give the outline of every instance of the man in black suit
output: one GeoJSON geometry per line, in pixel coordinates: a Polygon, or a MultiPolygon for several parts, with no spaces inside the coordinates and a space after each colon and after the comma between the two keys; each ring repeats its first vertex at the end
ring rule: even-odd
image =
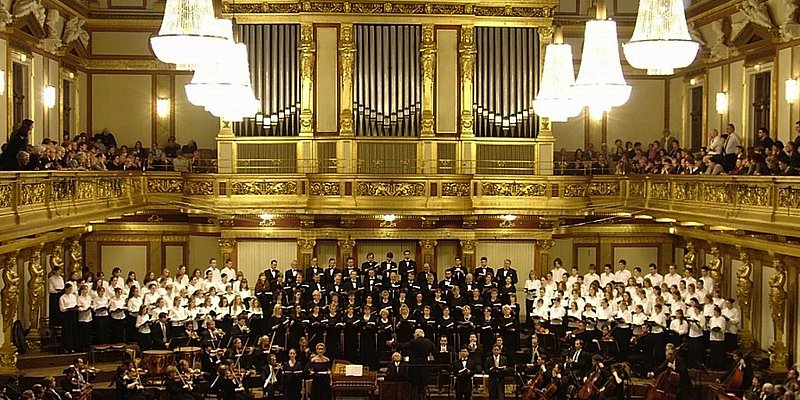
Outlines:
{"type": "Polygon", "coordinates": [[[574,343],[574,349],[569,354],[567,358],[567,362],[569,365],[569,369],[575,374],[577,378],[581,379],[585,377],[590,366],[591,362],[591,357],[588,351],[584,350],[584,343],[582,339],[576,339],[574,343]]]}
{"type": "Polygon", "coordinates": [[[403,253],[404,257],[399,263],[399,274],[404,277],[408,276],[408,272],[412,272],[416,273],[417,265],[415,260],[411,259],[411,252],[405,249],[403,253]]]}
{"type": "Polygon", "coordinates": [[[169,345],[170,331],[170,325],[167,319],[167,313],[161,312],[158,317],[159,317],[158,321],[151,326],[152,348],[155,350],[163,350],[168,349],[169,345]]]}
{"type": "Polygon", "coordinates": [[[457,360],[452,363],[452,372],[455,377],[455,383],[454,387],[456,400],[468,400],[471,398],[472,390],[472,379],[475,374],[477,369],[475,364],[469,357],[469,352],[466,347],[462,347],[457,360]]]}
{"type": "Polygon", "coordinates": [[[416,328],[413,339],[406,343],[397,343],[395,347],[397,350],[405,352],[408,356],[411,367],[408,375],[412,385],[412,399],[419,400],[426,398],[425,393],[428,377],[428,371],[426,367],[428,363],[428,357],[434,353],[436,349],[433,343],[424,337],[424,331],[416,328]]]}
{"type": "Polygon", "coordinates": [[[406,363],[402,361],[402,355],[398,352],[394,352],[391,357],[391,361],[388,366],[386,375],[385,380],[395,382],[408,380],[408,368],[406,363]]]}
{"type": "Polygon", "coordinates": [[[489,391],[488,395],[490,400],[504,400],[504,378],[508,363],[506,356],[502,355],[500,347],[495,345],[492,350],[492,355],[485,360],[484,370],[489,374],[489,391]]]}
{"type": "Polygon", "coordinates": [[[742,374],[742,378],[740,387],[733,387],[729,388],[732,393],[742,393],[748,389],[749,389],[752,384],[753,378],[753,370],[751,365],[743,358],[743,354],[741,350],[737,350],[732,353],[733,357],[733,363],[730,369],[722,379],[718,379],[716,383],[730,383],[730,379],[740,370],[742,374]]]}
{"type": "Polygon", "coordinates": [[[367,271],[371,269],[376,269],[379,265],[379,263],[373,258],[375,258],[374,253],[370,252],[366,255],[367,259],[367,260],[361,264],[361,270],[366,272],[367,271]]]}
{"type": "Polygon", "coordinates": [[[335,258],[330,258],[328,262],[328,268],[324,270],[323,276],[323,280],[325,284],[331,284],[334,282],[334,278],[337,274],[341,274],[341,270],[336,266],[336,262],[335,258]]]}
{"type": "Polygon", "coordinates": [[[298,260],[292,260],[290,264],[290,268],[286,271],[284,275],[286,283],[291,286],[294,286],[297,281],[297,277],[302,271],[298,267],[298,260]]]}
{"type": "Polygon", "coordinates": [[[318,258],[314,256],[311,260],[310,266],[307,267],[304,276],[307,283],[312,283],[313,277],[317,274],[321,274],[325,271],[318,265],[318,258]]]}
{"type": "Polygon", "coordinates": [[[684,360],[678,356],[674,345],[668,344],[665,351],[665,361],[653,372],[647,375],[653,377],[658,375],[665,371],[670,370],[679,374],[680,378],[679,388],[676,392],[676,400],[688,400],[692,398],[692,389],[691,380],[687,366],[684,360]]]}
{"type": "Polygon", "coordinates": [[[496,274],[495,279],[498,285],[504,285],[506,277],[510,276],[514,285],[518,284],[518,278],[517,271],[511,267],[511,260],[506,258],[503,262],[504,264],[502,268],[498,269],[496,274]]]}

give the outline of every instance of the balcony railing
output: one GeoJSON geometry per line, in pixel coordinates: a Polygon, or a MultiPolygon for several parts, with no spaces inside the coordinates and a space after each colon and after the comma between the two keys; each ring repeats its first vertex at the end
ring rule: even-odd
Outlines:
{"type": "Polygon", "coordinates": [[[155,205],[166,206],[178,204],[212,214],[238,214],[268,212],[287,214],[364,214],[389,212],[412,215],[495,215],[503,213],[557,216],[605,215],[626,212],[673,218],[679,221],[693,221],[708,225],[724,225],[770,232],[776,229],[800,232],[800,178],[717,176],[624,176],[606,175],[584,176],[505,176],[457,174],[447,175],[391,175],[293,174],[279,175],[147,173],[97,173],[76,171],[43,173],[0,173],[0,221],[8,228],[0,233],[0,240],[12,238],[26,227],[34,226],[43,231],[109,217],[155,205]]]}

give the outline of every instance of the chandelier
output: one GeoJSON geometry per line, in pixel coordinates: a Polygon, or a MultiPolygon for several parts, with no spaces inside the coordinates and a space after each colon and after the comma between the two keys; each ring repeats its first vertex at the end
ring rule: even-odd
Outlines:
{"type": "Polygon", "coordinates": [[[218,30],[218,26],[215,22],[212,0],[167,0],[161,27],[158,34],[150,39],[151,46],[156,57],[162,62],[176,64],[182,67],[193,68],[198,65],[213,60],[224,45],[227,38],[218,30]]]}
{"type": "Polygon", "coordinates": [[[697,55],[699,44],[691,39],[686,22],[682,0],[640,0],[635,28],[630,43],[624,44],[623,49],[626,58],[632,67],[640,69],[647,69],[647,75],[670,75],[674,73],[674,69],[685,67],[692,63],[697,55]]]}
{"type": "Polygon", "coordinates": [[[219,52],[214,60],[198,66],[190,83],[185,86],[185,92],[190,103],[201,106],[214,115],[228,121],[239,121],[246,117],[253,116],[257,113],[259,104],[253,93],[250,77],[249,65],[246,46],[241,43],[236,43],[232,38],[232,21],[225,19],[217,19],[216,24],[226,30],[226,36],[232,39],[225,40],[225,45],[219,52]]]}
{"type": "Polygon", "coordinates": [[[597,19],[586,22],[586,25],[581,63],[576,81],[572,87],[574,91],[573,95],[577,98],[594,113],[608,111],[613,107],[620,106],[627,102],[631,93],[631,86],[626,83],[623,76],[620,60],[616,22],[606,18],[605,0],[597,0],[597,19]]]}
{"type": "Polygon", "coordinates": [[[564,122],[580,113],[582,106],[574,96],[571,87],[575,81],[572,50],[571,45],[563,43],[563,38],[560,28],[556,28],[553,43],[547,45],[545,52],[545,58],[539,92],[532,104],[535,113],[542,117],[548,118],[554,122],[564,122]]]}

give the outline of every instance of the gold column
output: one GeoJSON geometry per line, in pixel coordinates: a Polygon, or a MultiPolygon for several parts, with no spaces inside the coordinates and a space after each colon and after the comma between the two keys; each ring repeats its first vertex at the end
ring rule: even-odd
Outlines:
{"type": "Polygon", "coordinates": [[[550,239],[546,239],[542,240],[537,240],[535,244],[539,247],[540,253],[538,271],[539,276],[543,276],[547,273],[549,266],[552,262],[551,257],[551,251],[554,244],[554,241],[550,239]]]}
{"type": "MultiPolygon", "coordinates": [[[[69,253],[71,268],[71,272],[81,272],[83,267],[83,258],[82,247],[80,241],[80,236],[71,239],[69,249],[69,253]]],[[[65,270],[65,280],[68,280],[69,277],[65,270]]]]}
{"type": "Polygon", "coordinates": [[[299,251],[302,257],[302,266],[306,267],[310,265],[311,260],[313,256],[314,249],[316,242],[314,239],[298,239],[297,243],[299,251]]]}
{"type": "Polygon", "coordinates": [[[434,35],[434,29],[433,25],[422,25],[422,39],[420,45],[420,61],[422,72],[422,95],[421,104],[422,112],[421,131],[420,133],[422,137],[434,135],[434,115],[433,111],[434,103],[435,71],[436,61],[436,45],[434,35]]]}
{"type": "Polygon", "coordinates": [[[353,24],[344,23],[340,25],[339,52],[339,62],[341,82],[340,93],[340,136],[348,136],[352,137],[354,134],[352,105],[353,103],[353,76],[354,64],[355,44],[353,38],[353,24]]]}
{"type": "Polygon", "coordinates": [[[355,241],[349,238],[345,239],[341,239],[337,241],[337,243],[339,250],[339,254],[341,258],[338,263],[339,265],[344,266],[347,258],[352,256],[356,245],[355,241]]]}
{"type": "Polygon", "coordinates": [[[720,256],[720,252],[716,244],[709,243],[710,247],[709,251],[713,258],[708,262],[710,276],[714,281],[715,288],[722,289],[723,285],[722,281],[723,277],[722,260],[720,256]]]}
{"type": "Polygon", "coordinates": [[[472,111],[473,95],[473,81],[475,57],[476,53],[474,38],[474,26],[470,25],[462,25],[458,51],[459,53],[459,61],[461,93],[460,132],[461,137],[473,137],[474,133],[473,128],[474,124],[472,111]]]}
{"type": "Polygon", "coordinates": [[[420,240],[419,244],[421,248],[423,256],[422,263],[429,263],[431,266],[433,271],[435,271],[434,258],[435,253],[435,249],[438,243],[436,240],[420,240]]]}
{"type": "MultiPolygon", "coordinates": [[[[220,238],[219,240],[221,255],[221,263],[224,263],[228,258],[232,258],[231,256],[235,248],[236,242],[234,238],[220,238]]],[[[237,269],[238,271],[238,266],[237,269]]]]}
{"type": "Polygon", "coordinates": [[[785,321],[786,299],[787,294],[784,288],[786,277],[786,268],[784,262],[779,256],[775,255],[773,261],[773,266],[776,271],[769,279],[770,291],[770,306],[774,332],[774,341],[770,348],[770,370],[776,372],[787,372],[788,356],[787,348],[783,342],[783,338],[785,321]]]}
{"type": "Polygon", "coordinates": [[[309,137],[313,136],[313,116],[314,88],[313,83],[314,79],[315,59],[315,55],[316,49],[313,32],[313,24],[309,23],[301,23],[299,50],[300,54],[301,86],[301,93],[300,128],[299,137],[309,137]]]}
{"type": "Polygon", "coordinates": [[[3,344],[0,348],[0,374],[13,374],[17,372],[16,364],[17,362],[17,350],[13,344],[13,334],[12,325],[19,308],[20,286],[20,278],[17,272],[17,252],[4,255],[2,259],[2,277],[4,285],[0,293],[0,299],[2,303],[3,330],[4,338],[3,344]]]}
{"type": "MultiPolygon", "coordinates": [[[[62,274],[67,273],[64,270],[65,265],[64,258],[64,250],[63,246],[61,242],[54,242],[48,245],[49,249],[48,253],[50,256],[49,262],[51,271],[57,267],[62,270],[62,274]]],[[[68,276],[65,276],[65,282],[68,278],[68,276]]]]}
{"type": "Polygon", "coordinates": [[[751,280],[751,276],[753,265],[746,250],[740,246],[736,246],[742,265],[737,268],[737,296],[742,317],[742,328],[739,335],[742,348],[748,350],[755,348],[755,341],[751,329],[752,295],[753,283],[751,280]]]}
{"type": "Polygon", "coordinates": [[[684,270],[689,268],[694,269],[696,256],[696,251],[693,242],[689,241],[686,244],[684,259],[684,270]]]}
{"type": "MultiPolygon", "coordinates": [[[[553,175],[553,158],[555,143],[551,128],[551,123],[548,118],[540,118],[539,132],[537,138],[537,142],[535,158],[536,162],[535,171],[538,175],[553,175]]],[[[543,67],[546,46],[552,42],[554,31],[554,27],[540,27],[538,31],[540,42],[539,70],[542,71],[543,67]]]]}
{"type": "Polygon", "coordinates": [[[476,265],[475,260],[475,254],[477,242],[473,240],[460,240],[462,264],[467,267],[468,271],[474,269],[476,265]]]}
{"type": "Polygon", "coordinates": [[[35,350],[40,348],[40,340],[41,338],[39,330],[41,320],[44,315],[43,309],[46,292],[45,288],[46,284],[45,273],[45,269],[41,261],[41,257],[44,246],[42,243],[27,250],[26,255],[28,263],[28,269],[31,277],[27,285],[30,311],[30,332],[26,336],[28,347],[35,350]]]}

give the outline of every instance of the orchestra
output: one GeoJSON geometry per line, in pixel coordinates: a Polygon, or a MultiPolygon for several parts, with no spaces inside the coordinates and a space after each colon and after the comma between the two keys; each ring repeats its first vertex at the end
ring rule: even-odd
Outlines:
{"type": "MultiPolygon", "coordinates": [[[[165,372],[165,384],[176,399],[197,399],[202,385],[233,399],[247,399],[252,387],[291,400],[307,395],[314,399],[330,399],[331,360],[342,359],[375,370],[390,364],[395,351],[413,359],[414,342],[423,339],[432,344],[431,352],[449,371],[457,398],[469,399],[475,375],[487,376],[489,399],[504,399],[504,378],[517,375],[519,386],[534,399],[577,397],[583,388],[585,398],[623,398],[623,389],[631,375],[642,377],[663,375],[668,384],[673,372],[682,376],[674,382],[681,398],[690,385],[686,368],[702,364],[722,372],[731,364],[750,367],[730,352],[735,348],[741,317],[733,299],[724,299],[704,270],[697,279],[689,268],[681,277],[675,265],[668,265],[669,273],[661,277],[655,264],[649,265],[646,276],[638,266],[629,271],[626,260],[604,265],[600,275],[593,264],[583,276],[575,266],[566,272],[560,259],[554,260],[553,269],[540,278],[535,271],[519,275],[508,258],[495,270],[484,256],[473,271],[457,256],[440,281],[427,262],[419,267],[406,250],[398,263],[390,251],[380,263],[370,253],[360,267],[352,257],[341,270],[332,257],[323,269],[315,257],[304,269],[295,260],[284,272],[275,259],[259,274],[253,289],[229,259],[221,270],[212,259],[206,269],[189,272],[181,265],[173,278],[167,268],[158,276],[147,276],[142,290],[133,272],[125,280],[116,269],[107,284],[90,284],[73,275],[60,289],[59,274],[52,276],[51,300],[57,298],[58,320],[65,326],[61,349],[68,352],[114,340],[137,342],[141,351],[158,350],[191,353],[165,372]],[[76,328],[98,323],[104,328],[82,339],[69,335],[67,327],[76,328]],[[524,291],[524,305],[516,303],[517,285],[524,291]],[[303,381],[311,381],[307,394],[303,381]]],[[[135,366],[127,365],[118,371],[116,383],[122,398],[139,399],[148,397],[135,366]]],[[[81,372],[72,376],[87,385],[90,379],[81,372]]],[[[412,368],[401,373],[414,376],[419,372],[412,368]]],[[[427,358],[418,358],[410,364],[427,363],[427,358]]],[[[747,390],[749,381],[736,390],[747,390]]]]}

